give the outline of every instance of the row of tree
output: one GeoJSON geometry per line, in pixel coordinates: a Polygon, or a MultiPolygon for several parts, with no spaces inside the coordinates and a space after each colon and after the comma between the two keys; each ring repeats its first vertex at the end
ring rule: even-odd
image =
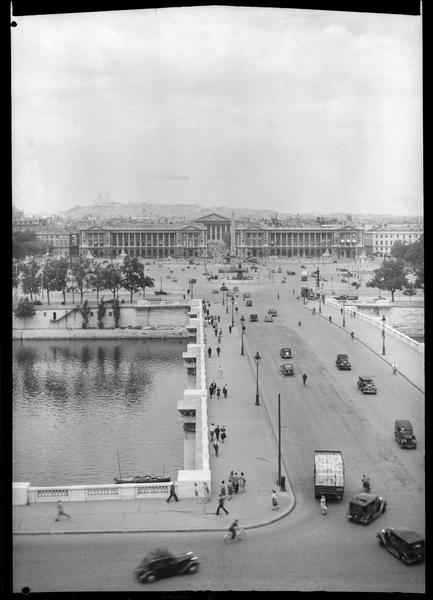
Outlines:
{"type": "Polygon", "coordinates": [[[117,298],[120,289],[126,289],[130,294],[131,303],[135,293],[146,289],[154,287],[154,280],[144,274],[144,267],[137,257],[126,256],[120,264],[109,261],[100,262],[94,259],[75,258],[70,261],[62,257],[45,256],[41,260],[30,256],[23,260],[13,259],[12,272],[12,283],[15,290],[21,285],[23,294],[30,296],[30,301],[40,294],[42,290],[46,291],[48,304],[50,304],[50,292],[57,291],[63,293],[63,300],[66,304],[66,293],[72,293],[72,302],[74,302],[74,295],[79,293],[81,305],[85,293],[90,291],[95,292],[98,300],[100,292],[107,290],[113,294],[113,300],[117,298]]]}

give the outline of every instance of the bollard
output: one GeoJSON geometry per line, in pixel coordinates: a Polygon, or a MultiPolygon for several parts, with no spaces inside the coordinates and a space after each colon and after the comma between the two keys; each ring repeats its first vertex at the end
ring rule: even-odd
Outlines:
{"type": "Polygon", "coordinates": [[[285,476],[282,475],[280,478],[279,487],[280,485],[280,491],[286,491],[285,484],[285,476]]]}

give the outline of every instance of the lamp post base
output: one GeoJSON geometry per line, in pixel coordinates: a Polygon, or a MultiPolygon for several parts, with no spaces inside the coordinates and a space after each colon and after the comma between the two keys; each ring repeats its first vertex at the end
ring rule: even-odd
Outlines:
{"type": "Polygon", "coordinates": [[[260,405],[259,399],[259,395],[256,395],[256,400],[255,404],[256,406],[260,405]]]}

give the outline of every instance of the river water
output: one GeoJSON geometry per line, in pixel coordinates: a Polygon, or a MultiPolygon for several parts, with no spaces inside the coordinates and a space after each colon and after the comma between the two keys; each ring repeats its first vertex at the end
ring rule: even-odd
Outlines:
{"type": "Polygon", "coordinates": [[[182,357],[187,345],[187,340],[88,340],[66,341],[14,341],[13,352],[13,481],[28,481],[35,486],[94,484],[109,484],[119,473],[119,461],[122,475],[151,474],[165,474],[175,478],[178,470],[183,468],[183,429],[181,419],[176,407],[178,399],[183,397],[183,389],[195,387],[195,376],[187,374],[182,357]]]}

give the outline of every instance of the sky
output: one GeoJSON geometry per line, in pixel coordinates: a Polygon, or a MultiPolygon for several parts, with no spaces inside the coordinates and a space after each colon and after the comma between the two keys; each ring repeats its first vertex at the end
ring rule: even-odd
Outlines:
{"type": "Polygon", "coordinates": [[[282,213],[359,213],[423,214],[422,17],[416,16],[250,7],[199,6],[189,7],[15,17],[17,26],[11,29],[12,106],[12,204],[30,214],[53,214],[77,205],[89,205],[102,197],[118,202],[140,202],[264,209],[282,213]]]}

